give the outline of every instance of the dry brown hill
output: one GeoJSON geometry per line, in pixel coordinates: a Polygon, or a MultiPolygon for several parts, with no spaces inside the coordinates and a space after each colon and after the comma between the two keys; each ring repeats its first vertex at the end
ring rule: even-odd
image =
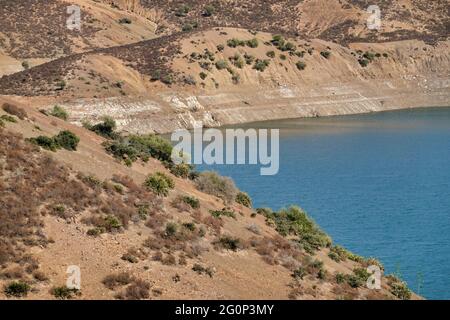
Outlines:
{"type": "Polygon", "coordinates": [[[14,283],[30,286],[27,298],[37,299],[60,298],[101,299],[302,299],[395,299],[406,292],[402,284],[392,277],[383,278],[382,290],[368,290],[364,285],[367,274],[364,270],[368,264],[379,263],[372,259],[364,259],[328,243],[327,238],[299,213],[282,223],[235,202],[225,205],[223,200],[199,191],[192,180],[175,176],[154,159],[126,166],[106,153],[102,145],[104,138],[52,116],[48,116],[31,107],[25,107],[8,101],[0,113],[2,119],[0,155],[0,189],[2,196],[0,200],[0,285],[3,289],[0,298],[10,298],[24,292],[10,285],[14,283]],[[76,151],[60,150],[52,152],[38,147],[23,139],[38,136],[52,136],[63,130],[70,130],[81,139],[76,151]],[[166,198],[143,186],[146,177],[156,172],[163,172],[176,183],[166,198]],[[66,270],[71,264],[81,267],[81,292],[72,292],[65,290],[66,270]],[[293,232],[294,225],[284,224],[289,221],[305,223],[302,233],[293,232]]]}

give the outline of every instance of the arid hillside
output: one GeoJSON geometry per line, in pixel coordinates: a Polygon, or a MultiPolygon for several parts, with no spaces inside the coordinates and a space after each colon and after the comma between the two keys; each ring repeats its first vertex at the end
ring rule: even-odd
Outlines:
{"type": "Polygon", "coordinates": [[[57,58],[91,50],[137,42],[142,40],[154,38],[157,26],[144,12],[136,13],[132,11],[126,11],[104,4],[99,1],[79,0],[66,1],[62,0],[4,0],[1,5],[0,16],[0,75],[14,73],[57,58]],[[80,16],[80,29],[68,29],[67,25],[72,15],[72,11],[68,12],[67,8],[72,5],[76,5],[81,9],[80,16]]]}
{"type": "Polygon", "coordinates": [[[80,0],[74,1],[83,9],[81,33],[64,29],[66,16],[59,16],[67,3],[61,1],[34,1],[33,10],[23,10],[25,1],[9,2],[3,12],[10,11],[2,20],[9,25],[0,35],[3,54],[0,63],[4,76],[0,78],[0,95],[25,97],[23,101],[43,108],[59,103],[71,111],[71,121],[80,124],[84,119],[96,121],[106,114],[112,115],[118,122],[119,128],[131,132],[169,132],[179,128],[191,128],[199,122],[211,126],[273,119],[368,112],[412,107],[447,106],[449,99],[449,22],[446,1],[379,1],[381,27],[376,31],[367,27],[369,1],[320,0],[300,1],[98,1],[80,0]],[[28,23],[38,20],[39,12],[53,22],[49,25],[28,23]],[[33,35],[32,28],[44,36],[38,40],[33,35]]]}
{"type": "Polygon", "coordinates": [[[208,174],[187,173],[186,168],[162,163],[155,158],[164,159],[166,152],[155,136],[127,137],[138,143],[145,143],[152,158],[141,152],[134,156],[128,151],[120,156],[117,148],[109,148],[123,139],[106,125],[90,128],[103,136],[64,121],[64,112],[58,109],[43,111],[2,100],[0,136],[3,142],[0,147],[0,218],[0,274],[1,298],[64,299],[336,299],[402,299],[417,298],[394,276],[382,277],[382,290],[369,290],[365,284],[369,274],[364,270],[369,265],[380,265],[378,261],[360,257],[332,243],[328,236],[300,209],[292,207],[275,215],[268,209],[252,209],[250,199],[236,190],[231,181],[223,179],[224,186],[217,190],[208,174]],[[66,286],[68,266],[78,266],[81,272],[81,290],[69,290],[66,286]]]}

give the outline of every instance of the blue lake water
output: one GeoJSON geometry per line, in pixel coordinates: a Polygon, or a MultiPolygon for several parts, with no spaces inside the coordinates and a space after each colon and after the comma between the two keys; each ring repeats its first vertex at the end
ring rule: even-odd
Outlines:
{"type": "Polygon", "coordinates": [[[429,108],[340,117],[288,120],[254,123],[238,127],[247,128],[280,128],[280,170],[276,176],[259,176],[259,165],[199,165],[198,170],[215,170],[234,179],[238,187],[251,195],[255,207],[269,207],[275,210],[293,204],[298,204],[338,243],[360,255],[378,257],[389,273],[398,272],[413,290],[430,299],[450,299],[450,108],[429,108]]]}

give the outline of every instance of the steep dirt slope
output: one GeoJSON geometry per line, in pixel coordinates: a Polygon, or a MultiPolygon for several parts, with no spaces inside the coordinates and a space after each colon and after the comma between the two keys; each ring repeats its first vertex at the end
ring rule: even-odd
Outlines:
{"type": "Polygon", "coordinates": [[[44,107],[59,102],[71,111],[71,120],[79,123],[84,119],[96,120],[106,114],[114,116],[121,128],[131,132],[167,132],[186,127],[191,128],[200,121],[209,126],[215,126],[273,119],[355,113],[423,106],[447,106],[449,99],[448,71],[450,67],[448,40],[432,45],[413,40],[376,44],[354,43],[347,47],[321,40],[307,40],[300,38],[283,38],[283,46],[274,40],[274,34],[231,28],[217,28],[207,31],[198,31],[187,35],[179,33],[125,46],[104,49],[60,59],[0,79],[0,94],[42,97],[29,100],[44,107]]]}
{"type": "MultiPolygon", "coordinates": [[[[358,41],[373,42],[411,39],[415,38],[433,42],[447,38],[449,22],[448,9],[448,2],[444,0],[433,1],[419,0],[400,0],[394,1],[388,0],[373,2],[366,0],[270,0],[245,0],[233,1],[217,0],[185,1],[141,0],[143,6],[161,13],[162,19],[158,22],[169,30],[180,29],[187,24],[197,23],[199,28],[207,28],[219,26],[238,27],[253,30],[286,33],[292,35],[299,34],[310,39],[314,37],[346,43],[358,41]],[[378,31],[372,31],[366,28],[366,21],[370,14],[367,11],[368,7],[374,4],[378,5],[381,11],[382,19],[382,28],[378,31]]],[[[112,2],[128,2],[126,1],[108,1],[112,2]]]]}
{"type": "MultiPolygon", "coordinates": [[[[231,204],[227,210],[235,212],[235,217],[213,217],[209,210],[221,210],[224,206],[221,199],[196,191],[191,181],[173,176],[176,188],[166,197],[157,196],[142,186],[147,175],[158,170],[170,174],[159,162],[153,159],[146,163],[137,162],[130,167],[121,164],[105,153],[101,144],[104,139],[84,129],[18,104],[25,111],[16,112],[23,120],[16,118],[16,123],[4,121],[0,134],[3,142],[0,148],[0,187],[2,194],[0,201],[1,228],[0,283],[1,288],[17,280],[28,283],[33,290],[26,297],[36,299],[55,297],[52,288],[64,286],[67,278],[66,270],[69,265],[81,267],[81,295],[72,297],[83,299],[141,298],[162,299],[250,299],[325,299],[392,299],[396,280],[392,278],[383,278],[383,290],[370,290],[358,283],[362,268],[376,261],[370,260],[351,261],[348,255],[332,260],[328,255],[331,248],[323,248],[312,255],[297,245],[294,238],[280,236],[262,215],[253,215],[254,211],[236,203],[231,204]],[[64,129],[70,130],[82,139],[76,151],[47,152],[26,142],[22,138],[55,134],[64,129]],[[200,202],[200,208],[193,209],[176,201],[178,195],[196,197],[200,202]],[[223,248],[224,239],[235,239],[237,247],[223,248]],[[104,228],[100,234],[92,232],[104,228]],[[122,277],[112,277],[120,273],[122,277]],[[175,224],[177,228],[168,227],[175,224]]],[[[7,298],[2,291],[0,298],[7,298]]],[[[1,109],[0,116],[7,114],[1,109]]]]}

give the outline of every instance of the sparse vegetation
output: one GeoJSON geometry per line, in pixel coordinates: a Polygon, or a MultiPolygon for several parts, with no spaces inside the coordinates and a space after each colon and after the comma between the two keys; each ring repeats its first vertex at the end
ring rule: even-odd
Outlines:
{"type": "Polygon", "coordinates": [[[131,24],[132,22],[130,18],[124,17],[125,18],[120,18],[119,21],[120,24],[131,24]]]}
{"type": "Polygon", "coordinates": [[[227,68],[228,66],[228,65],[227,61],[223,60],[218,60],[215,64],[215,65],[218,70],[222,70],[227,68]]]}
{"type": "Polygon", "coordinates": [[[54,152],[59,149],[63,148],[70,151],[76,151],[78,144],[80,140],[77,136],[68,130],[64,130],[59,133],[53,137],[41,136],[34,138],[29,138],[28,141],[39,146],[43,148],[54,152]]]}
{"type": "Polygon", "coordinates": [[[229,250],[234,251],[238,251],[236,250],[242,249],[242,244],[240,239],[230,236],[221,236],[215,243],[215,245],[220,248],[229,250]]]}
{"type": "Polygon", "coordinates": [[[63,108],[57,105],[56,104],[50,112],[50,116],[51,115],[55,117],[59,118],[65,121],[67,121],[69,117],[69,115],[67,111],[63,108]]]}
{"type": "Polygon", "coordinates": [[[246,44],[246,42],[245,41],[234,38],[232,39],[227,40],[227,46],[232,47],[230,48],[235,48],[239,46],[245,46],[246,44]]]}
{"type": "Polygon", "coordinates": [[[229,58],[232,64],[238,68],[242,69],[244,66],[244,60],[239,53],[236,53],[235,55],[229,58]]]}
{"type": "Polygon", "coordinates": [[[246,41],[246,45],[251,48],[257,48],[259,44],[258,39],[254,38],[250,39],[252,40],[248,40],[246,41]]]}
{"type": "Polygon", "coordinates": [[[151,175],[147,178],[145,182],[145,186],[150,190],[151,190],[156,194],[162,196],[167,196],[169,193],[170,189],[172,189],[176,186],[172,178],[161,172],[155,172],[157,173],[151,175]]]}
{"type": "Polygon", "coordinates": [[[22,108],[16,106],[12,104],[6,103],[5,102],[2,106],[2,109],[6,112],[12,115],[17,116],[20,120],[24,120],[27,116],[27,115],[26,111],[22,108]]]}
{"type": "Polygon", "coordinates": [[[30,285],[22,281],[13,281],[5,286],[4,291],[5,295],[7,296],[20,297],[26,297],[31,288],[30,285]]]}
{"type": "Polygon", "coordinates": [[[269,65],[270,64],[269,60],[263,59],[264,60],[258,59],[257,59],[254,64],[253,68],[261,72],[264,72],[265,70],[269,65]]]}
{"type": "Polygon", "coordinates": [[[105,277],[102,282],[108,289],[113,290],[117,287],[120,286],[124,286],[129,284],[135,279],[127,272],[121,272],[123,273],[112,274],[105,277]]]}
{"type": "Polygon", "coordinates": [[[211,215],[216,218],[219,218],[223,216],[230,217],[236,219],[236,217],[235,212],[230,210],[226,208],[221,209],[223,210],[210,210],[211,215]]]}
{"type": "Polygon", "coordinates": [[[80,295],[80,291],[77,289],[73,288],[69,288],[66,286],[62,286],[60,287],[55,287],[51,289],[51,294],[54,296],[58,299],[65,300],[71,299],[76,295],[80,295]]]}
{"type": "Polygon", "coordinates": [[[212,268],[208,267],[204,267],[201,265],[196,263],[196,264],[193,265],[192,270],[199,274],[200,275],[205,274],[212,278],[215,272],[212,268]]]}
{"type": "Polygon", "coordinates": [[[215,6],[211,4],[207,4],[204,8],[203,12],[202,13],[203,16],[206,17],[211,17],[216,11],[216,10],[215,6]]]}
{"type": "Polygon", "coordinates": [[[235,201],[240,204],[246,207],[251,208],[252,206],[252,201],[250,197],[247,193],[243,192],[238,192],[238,193],[236,196],[236,197],[235,201]]]}
{"type": "Polygon", "coordinates": [[[179,17],[186,17],[189,12],[191,8],[187,5],[185,4],[183,4],[179,6],[175,13],[176,16],[179,17]]]}
{"type": "Polygon", "coordinates": [[[273,51],[269,51],[265,53],[267,54],[266,55],[271,58],[275,58],[275,52],[273,51]]]}
{"type": "Polygon", "coordinates": [[[299,70],[305,70],[306,66],[306,63],[302,61],[298,61],[296,64],[296,66],[298,69],[299,70]]]}
{"type": "Polygon", "coordinates": [[[257,210],[262,214],[264,214],[267,220],[274,223],[278,232],[284,236],[293,235],[297,236],[297,240],[303,247],[306,251],[312,253],[318,249],[323,247],[327,247],[331,245],[331,240],[328,235],[321,230],[310,217],[308,217],[306,213],[298,207],[292,206],[287,209],[283,209],[278,212],[273,212],[269,209],[263,210],[257,210]]]}
{"type": "Polygon", "coordinates": [[[331,57],[331,52],[327,50],[323,51],[320,52],[321,56],[322,56],[327,59],[329,59],[330,55],[331,57]]]}

